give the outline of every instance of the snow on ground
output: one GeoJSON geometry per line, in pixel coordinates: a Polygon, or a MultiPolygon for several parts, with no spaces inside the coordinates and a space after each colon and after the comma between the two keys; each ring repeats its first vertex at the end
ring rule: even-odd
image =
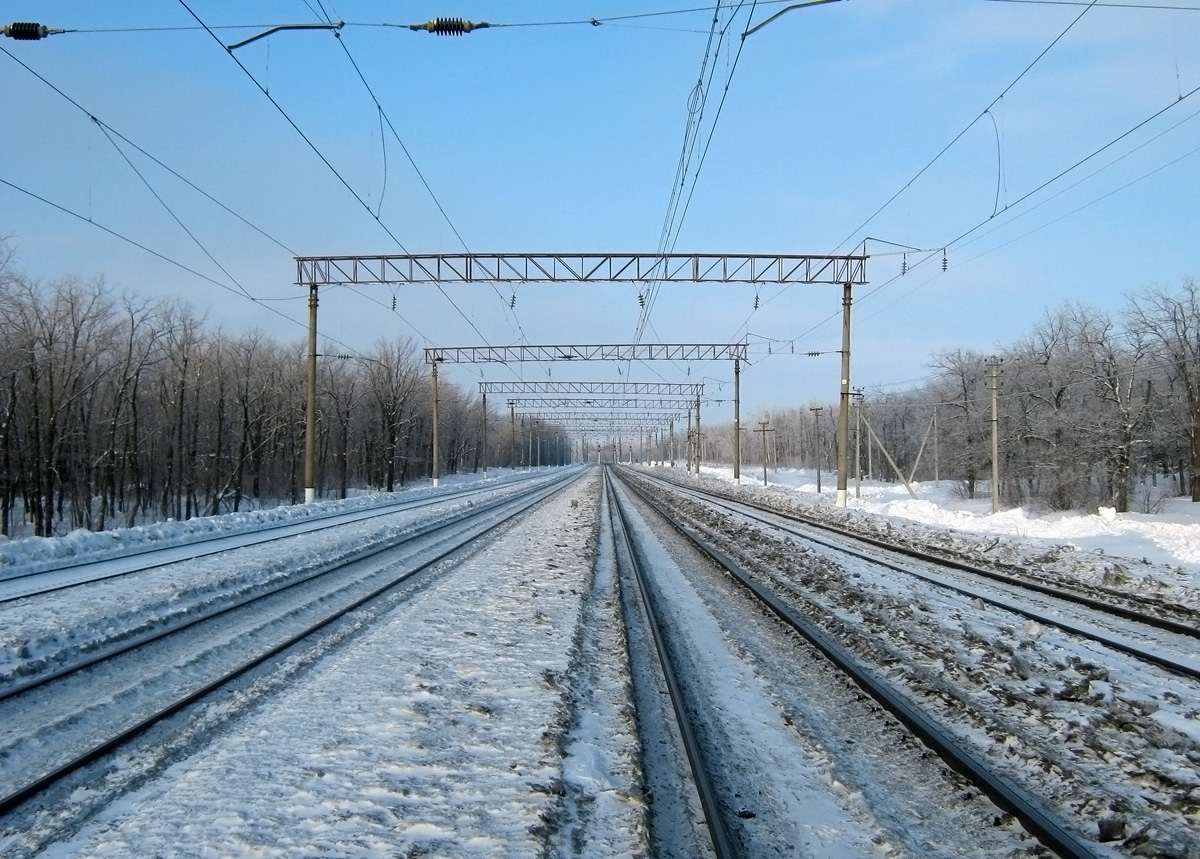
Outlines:
{"type": "MultiPolygon", "coordinates": [[[[47,849],[46,857],[203,856],[542,856],[558,824],[565,782],[592,795],[589,812],[573,820],[589,856],[630,856],[641,852],[641,808],[629,764],[603,755],[583,756],[584,743],[572,737],[572,675],[577,671],[579,627],[591,588],[597,493],[593,476],[502,534],[497,543],[400,606],[346,647],[337,649],[268,705],[252,712],[198,756],[179,762],[158,779],[106,810],[71,839],[47,849]],[[576,754],[564,767],[564,749],[576,754]]],[[[601,728],[601,734],[631,734],[629,721],[601,728]]]]}
{"type": "MultiPolygon", "coordinates": [[[[1180,568],[1188,573],[1191,586],[1200,588],[1200,505],[1185,498],[1163,499],[1156,514],[1116,513],[1106,507],[1090,513],[1066,512],[1038,515],[1019,508],[991,513],[990,491],[984,484],[973,501],[961,498],[957,481],[913,483],[918,499],[912,499],[902,484],[863,480],[860,497],[856,498],[853,480],[849,487],[848,509],[967,534],[995,536],[1027,541],[1050,548],[1065,545],[1082,552],[1180,568]]],[[[768,471],[767,491],[788,496],[800,503],[829,506],[835,504],[836,475],[822,473],[822,494],[816,493],[816,473],[812,470],[780,469],[768,471]]],[[[705,466],[701,476],[733,484],[732,467],[705,466]]],[[[743,469],[741,487],[762,490],[762,469],[743,469]]]]}
{"type": "MultiPolygon", "coordinates": [[[[392,492],[360,492],[343,499],[322,500],[311,504],[284,505],[213,516],[199,516],[183,521],[172,520],[127,528],[119,528],[96,532],[78,529],[63,537],[25,537],[14,539],[0,535],[0,578],[16,570],[26,573],[59,566],[65,562],[73,563],[123,556],[135,551],[181,545],[218,536],[247,533],[337,513],[368,509],[402,500],[415,500],[438,493],[429,483],[418,483],[407,489],[392,492]]],[[[448,475],[442,481],[446,487],[463,488],[469,485],[486,485],[481,474],[448,475]]],[[[509,469],[491,469],[486,483],[499,483],[529,475],[524,471],[515,472],[509,469]]]]}

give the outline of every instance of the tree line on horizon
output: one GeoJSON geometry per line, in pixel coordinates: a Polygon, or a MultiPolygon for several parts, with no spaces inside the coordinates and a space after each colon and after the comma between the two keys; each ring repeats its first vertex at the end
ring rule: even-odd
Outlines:
{"type": "MultiPolygon", "coordinates": [[[[234,335],[212,327],[186,303],[116,293],[102,281],[66,276],[42,284],[14,270],[11,246],[0,241],[0,535],[53,535],[77,528],[93,530],[221,513],[303,499],[306,344],[282,343],[256,331],[234,335]]],[[[1108,505],[1124,511],[1169,494],[1200,498],[1200,285],[1189,278],[1175,291],[1152,286],[1131,294],[1116,316],[1076,302],[1048,311],[1029,334],[993,353],[1002,360],[997,399],[1001,485],[1004,502],[1060,510],[1108,505]]],[[[362,489],[390,491],[431,474],[432,435],[430,378],[415,341],[399,337],[345,361],[329,355],[318,362],[318,495],[329,498],[362,489]]],[[[852,453],[875,478],[894,479],[881,446],[907,478],[957,480],[968,498],[991,476],[991,396],[987,383],[989,354],[955,348],[930,357],[936,376],[901,392],[868,391],[851,414],[852,453]]],[[[548,422],[519,428],[489,407],[486,452],[479,394],[443,381],[439,393],[442,473],[496,466],[528,465],[536,445],[549,465],[571,460],[559,430],[548,422]]],[[[772,430],[743,439],[743,464],[762,463],[761,442],[771,465],[835,469],[836,403],[759,410],[744,428],[772,430]]],[[[705,460],[732,461],[732,425],[705,424],[705,460]]]]}
{"type": "MultiPolygon", "coordinates": [[[[234,335],[213,329],[187,303],[115,293],[100,277],[87,282],[70,275],[43,284],[13,270],[11,248],[0,241],[0,536],[55,536],[77,528],[95,530],[242,510],[303,500],[306,356],[304,340],[281,343],[257,331],[234,335]]],[[[321,497],[343,497],[355,489],[394,490],[431,473],[432,430],[430,377],[414,340],[399,337],[346,360],[327,355],[318,361],[318,492],[321,497]]],[[[444,381],[439,385],[441,468],[445,475],[480,466],[482,418],[478,394],[444,381]]],[[[489,430],[490,457],[494,465],[525,457],[525,449],[489,430]]],[[[544,463],[551,464],[562,451],[549,443],[554,428],[542,425],[544,463]]]]}
{"type": "MultiPolygon", "coordinates": [[[[879,448],[886,450],[905,479],[959,481],[964,497],[974,498],[983,483],[990,487],[992,414],[989,364],[996,364],[996,415],[1001,496],[1005,504],[1049,510],[1089,509],[1108,505],[1123,513],[1136,507],[1147,513],[1164,497],[1185,496],[1200,502],[1200,284],[1189,278],[1176,290],[1152,286],[1130,293],[1116,315],[1075,301],[1046,311],[1030,333],[989,353],[961,347],[931,355],[932,377],[903,391],[867,391],[851,412],[850,470],[855,475],[855,458],[874,478],[900,479],[879,448]]],[[[775,432],[766,452],[771,464],[834,470],[837,403],[812,403],[805,407],[762,410],[751,419],[750,428],[765,420],[775,432]]],[[[732,459],[732,425],[714,428],[707,456],[732,459]]],[[[742,440],[746,459],[762,464],[761,439],[742,440]]]]}

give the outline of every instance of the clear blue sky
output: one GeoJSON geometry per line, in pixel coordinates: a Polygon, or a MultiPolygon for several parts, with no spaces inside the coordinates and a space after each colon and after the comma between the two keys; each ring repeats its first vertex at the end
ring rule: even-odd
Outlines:
{"type": "MultiPolygon", "coordinates": [[[[712,78],[699,139],[712,139],[675,247],[679,252],[849,252],[867,236],[937,251],[901,278],[901,258],[888,243],[868,241],[870,285],[859,289],[854,328],[854,385],[891,387],[927,375],[931,351],[962,346],[988,351],[1027,332],[1046,308],[1073,299],[1116,310],[1127,291],[1199,274],[1200,94],[1180,99],[1200,85],[1200,10],[1103,7],[1075,5],[958,0],[846,0],[790,12],[742,42],[740,32],[783,7],[778,3],[721,4],[726,38],[708,57],[712,78]],[[1166,107],[1163,114],[1028,199],[1028,193],[1166,107]],[[876,217],[862,225],[961,132],[953,146],[876,217]]],[[[347,23],[340,36],[462,239],[474,251],[655,251],[658,244],[714,12],[614,18],[704,5],[693,2],[325,2],[323,10],[347,23]],[[597,18],[602,24],[494,27],[454,39],[367,24],[422,22],[439,15],[517,25],[597,18]]],[[[31,1],[5,4],[0,17],[80,31],[31,42],[0,38],[0,45],[98,118],[300,255],[400,252],[400,248],[181,3],[111,4],[31,1]]],[[[0,184],[0,235],[13,234],[22,270],[45,280],[69,272],[149,295],[180,295],[231,333],[256,326],[282,339],[303,339],[306,310],[290,253],[214,206],[123,142],[124,153],[222,266],[261,303],[251,302],[183,232],[95,123],[6,55],[0,54],[0,90],[4,95],[0,176],[225,284],[224,290],[0,184]]],[[[388,130],[385,172],[379,113],[335,36],[318,31],[278,33],[235,54],[410,253],[463,249],[388,130]]],[[[825,286],[762,289],[757,313],[752,286],[664,286],[645,339],[660,342],[732,342],[749,334],[753,363],[744,376],[745,410],[836,398],[837,356],[803,357],[801,352],[839,349],[839,289],[825,286]]],[[[529,286],[518,287],[515,318],[489,286],[455,287],[451,297],[491,343],[630,343],[638,321],[637,286],[529,286]]],[[[433,287],[399,289],[393,315],[391,289],[323,291],[320,328],[336,351],[367,350],[378,338],[410,334],[426,345],[480,345],[478,335],[433,287]]],[[[193,11],[217,32],[227,44],[272,24],[319,21],[318,0],[235,4],[188,0],[193,11]]],[[[730,380],[730,366],[633,366],[635,381],[730,380]]],[[[555,366],[552,378],[618,378],[615,366],[555,366]]],[[[481,371],[461,365],[446,374],[470,386],[481,371]]],[[[547,379],[546,367],[526,366],[524,378],[547,379]]],[[[491,367],[486,379],[511,380],[513,372],[491,367]]],[[[731,409],[716,405],[708,417],[728,421],[731,409]]]]}

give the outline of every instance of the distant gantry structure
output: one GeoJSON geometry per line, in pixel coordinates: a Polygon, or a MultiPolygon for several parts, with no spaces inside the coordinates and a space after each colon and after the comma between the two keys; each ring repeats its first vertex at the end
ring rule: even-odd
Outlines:
{"type": "MultiPolygon", "coordinates": [[[[433,414],[432,477],[435,487],[440,480],[438,365],[442,363],[506,363],[572,361],[734,360],[735,377],[735,426],[738,420],[740,404],[740,367],[747,355],[747,343],[728,344],[645,344],[547,345],[432,347],[424,349],[424,361],[431,366],[433,414]]],[[[700,466],[700,395],[695,395],[695,442],[689,445],[689,469],[694,465],[698,475],[700,466]]],[[[487,438],[487,389],[481,389],[484,422],[483,435],[487,438]]],[[[735,474],[740,468],[740,446],[735,445],[735,474]]],[[[691,411],[688,407],[690,439],[691,411]]]]}
{"type": "MultiPolygon", "coordinates": [[[[370,285],[569,283],[582,284],[610,283],[777,284],[831,284],[843,287],[843,321],[841,383],[841,405],[838,428],[838,505],[847,503],[851,286],[866,283],[867,254],[617,253],[505,252],[483,253],[296,256],[296,283],[309,288],[309,342],[305,447],[305,502],[316,499],[316,336],[318,293],[321,286],[370,285]]],[[[437,364],[442,363],[508,363],[526,361],[633,360],[734,360],[734,479],[740,480],[741,447],[740,418],[740,368],[747,355],[746,343],[725,345],[667,344],[440,347],[426,350],[426,360],[432,367],[434,398],[432,470],[433,485],[439,485],[440,469],[437,430],[437,364]]],[[[696,434],[699,438],[698,395],[696,434]]]]}

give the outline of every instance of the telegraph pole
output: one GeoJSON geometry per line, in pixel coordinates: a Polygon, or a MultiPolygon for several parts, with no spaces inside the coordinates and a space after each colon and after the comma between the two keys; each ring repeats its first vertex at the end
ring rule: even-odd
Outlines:
{"type": "Polygon", "coordinates": [[[439,435],[439,402],[437,361],[433,361],[432,366],[432,393],[433,397],[432,420],[432,484],[435,489],[440,485],[439,435]]]}
{"type": "Polygon", "coordinates": [[[318,289],[315,283],[310,283],[309,302],[309,319],[307,369],[305,453],[305,504],[316,502],[316,455],[315,451],[316,413],[316,356],[318,289]]]}
{"type": "Polygon", "coordinates": [[[810,407],[810,412],[815,413],[816,423],[816,461],[817,493],[821,494],[821,468],[822,442],[820,422],[820,418],[823,411],[823,407],[810,407]]]}
{"type": "Polygon", "coordinates": [[[483,476],[485,480],[487,476],[487,395],[485,390],[481,395],[482,397],[482,434],[483,476]]]}
{"type": "Polygon", "coordinates": [[[735,485],[740,485],[741,447],[740,438],[740,360],[735,358],[734,363],[734,452],[733,473],[735,485]]]}
{"type": "Polygon", "coordinates": [[[861,388],[856,388],[851,396],[854,400],[855,416],[855,433],[854,438],[855,460],[855,496],[857,500],[860,496],[862,474],[861,461],[861,408],[864,394],[861,388]]]}
{"type": "Polygon", "coordinates": [[[986,360],[989,372],[988,381],[988,387],[991,393],[991,447],[992,465],[991,470],[992,492],[992,512],[997,514],[1000,510],[999,464],[998,443],[998,395],[1000,368],[1003,359],[993,356],[986,360]]]}
{"type": "Polygon", "coordinates": [[[755,431],[762,433],[763,457],[763,485],[765,488],[768,484],[767,469],[768,458],[766,440],[766,434],[775,430],[768,428],[769,421],[759,421],[759,429],[755,431]]]}
{"type": "Polygon", "coordinates": [[[850,349],[852,288],[850,282],[845,282],[843,289],[843,319],[839,416],[837,430],[838,469],[837,476],[837,507],[847,507],[847,492],[849,453],[848,445],[850,377],[850,349]]]}
{"type": "Polygon", "coordinates": [[[515,409],[516,401],[512,399],[506,401],[510,408],[511,440],[511,469],[516,470],[518,462],[517,447],[517,441],[515,415],[515,409]]]}

